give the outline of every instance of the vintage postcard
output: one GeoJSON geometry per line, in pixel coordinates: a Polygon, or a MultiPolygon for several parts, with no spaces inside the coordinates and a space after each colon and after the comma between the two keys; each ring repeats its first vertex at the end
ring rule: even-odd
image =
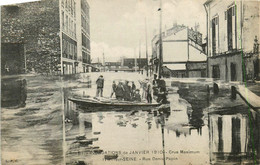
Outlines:
{"type": "Polygon", "coordinates": [[[260,164],[260,74],[259,70],[260,2],[256,0],[45,0],[1,1],[1,112],[1,164],[6,165],[150,165],[191,165],[260,164]]]}

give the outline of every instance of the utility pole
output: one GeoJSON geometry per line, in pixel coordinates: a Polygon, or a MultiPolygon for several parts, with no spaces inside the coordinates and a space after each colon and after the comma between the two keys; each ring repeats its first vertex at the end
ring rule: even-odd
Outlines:
{"type": "Polygon", "coordinates": [[[136,52],[136,48],[134,48],[134,52],[135,64],[135,72],[137,72],[137,63],[136,52]]]}
{"type": "Polygon", "coordinates": [[[163,58],[163,54],[162,56],[163,51],[162,44],[162,0],[160,0],[160,8],[158,9],[160,12],[160,17],[159,32],[159,70],[158,68],[159,72],[159,77],[161,77],[162,72],[163,58]]]}
{"type": "Polygon", "coordinates": [[[141,70],[141,64],[140,66],[141,62],[141,40],[139,40],[139,60],[138,64],[139,68],[139,74],[141,70]]]}
{"type": "Polygon", "coordinates": [[[147,44],[147,26],[146,17],[145,20],[145,29],[146,43],[146,71],[147,71],[146,75],[148,78],[148,57],[147,44]]]}
{"type": "Polygon", "coordinates": [[[104,49],[104,48],[103,49],[103,60],[104,72],[106,68],[105,60],[104,49]]]}

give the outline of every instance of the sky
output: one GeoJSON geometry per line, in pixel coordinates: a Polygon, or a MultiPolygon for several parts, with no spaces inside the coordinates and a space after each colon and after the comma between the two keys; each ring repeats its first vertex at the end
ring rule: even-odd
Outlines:
{"type": "MultiPolygon", "coordinates": [[[[90,6],[90,27],[91,49],[91,54],[92,62],[97,62],[98,60],[102,61],[104,51],[105,61],[118,61],[122,56],[127,57],[139,57],[139,45],[141,45],[141,57],[145,57],[146,45],[145,28],[145,24],[147,24],[147,35],[148,55],[151,56],[151,41],[154,35],[159,33],[159,14],[158,10],[159,6],[159,0],[87,0],[90,6]]],[[[194,27],[195,23],[199,23],[199,29],[202,33],[204,39],[206,32],[206,13],[203,4],[206,0],[162,0],[162,30],[167,29],[172,27],[173,23],[183,24],[190,27],[194,27]]],[[[31,1],[33,0],[0,0],[0,5],[21,2],[31,1]]]]}
{"type": "MultiPolygon", "coordinates": [[[[151,41],[154,35],[159,33],[159,12],[157,11],[159,7],[159,0],[88,0],[90,7],[90,18],[91,52],[93,62],[96,62],[98,57],[102,62],[102,55],[104,51],[106,61],[116,61],[120,56],[131,57],[138,57],[139,51],[139,43],[141,43],[141,56],[145,58],[145,22],[147,22],[147,32],[148,54],[151,55],[151,41]]],[[[203,39],[206,33],[206,13],[203,4],[206,0],[162,0],[162,30],[167,29],[172,27],[173,23],[183,24],[193,28],[195,24],[199,22],[200,26],[199,30],[203,33],[203,39]]]]}

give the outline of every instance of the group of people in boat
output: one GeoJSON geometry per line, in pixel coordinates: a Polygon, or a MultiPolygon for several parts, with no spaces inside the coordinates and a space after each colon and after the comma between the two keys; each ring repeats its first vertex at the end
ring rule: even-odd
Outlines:
{"type": "Polygon", "coordinates": [[[115,93],[115,96],[117,100],[133,101],[137,101],[141,102],[141,99],[140,90],[135,88],[137,87],[133,81],[131,85],[130,86],[129,81],[125,80],[127,81],[119,81],[117,85],[116,82],[117,81],[113,81],[111,92],[111,97],[110,95],[111,99],[115,93]]]}
{"type": "MultiPolygon", "coordinates": [[[[117,81],[119,82],[113,81],[112,86],[111,93],[110,97],[112,98],[115,94],[115,96],[117,100],[131,101],[141,102],[143,97],[144,98],[146,99],[148,103],[152,103],[153,97],[157,102],[166,103],[167,101],[166,94],[167,94],[165,81],[160,78],[160,76],[157,80],[157,75],[154,75],[154,78],[152,84],[149,82],[149,78],[144,81],[139,81],[140,85],[140,90],[139,88],[138,90],[133,80],[131,83],[127,80],[123,81],[121,80],[117,81]],[[141,96],[140,91],[142,91],[142,95],[141,96]]],[[[103,97],[104,79],[102,75],[100,75],[96,82],[97,86],[97,90],[96,95],[98,98],[99,96],[103,97]]]]}

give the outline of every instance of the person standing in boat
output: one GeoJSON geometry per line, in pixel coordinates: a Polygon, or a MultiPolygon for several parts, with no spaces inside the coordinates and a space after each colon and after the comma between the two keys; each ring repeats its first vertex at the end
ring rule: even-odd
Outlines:
{"type": "Polygon", "coordinates": [[[104,83],[104,79],[102,75],[100,75],[98,79],[96,81],[97,86],[96,97],[100,97],[98,96],[103,97],[103,91],[104,83]]]}
{"type": "Polygon", "coordinates": [[[134,80],[132,83],[131,92],[131,96],[133,97],[135,93],[136,88],[136,84],[135,86],[134,80]]]}
{"type": "Polygon", "coordinates": [[[111,99],[116,90],[117,86],[114,80],[112,86],[111,97],[110,95],[111,99]]]}
{"type": "Polygon", "coordinates": [[[158,81],[157,76],[158,75],[154,74],[153,85],[153,95],[156,96],[158,95],[158,81]]]}
{"type": "Polygon", "coordinates": [[[130,101],[131,99],[131,87],[128,85],[129,81],[125,81],[124,88],[125,89],[124,94],[124,100],[126,101],[130,101]]]}
{"type": "Polygon", "coordinates": [[[148,84],[146,92],[146,96],[147,100],[148,103],[152,103],[152,89],[151,84],[148,84]]]}
{"type": "Polygon", "coordinates": [[[115,91],[116,99],[118,100],[122,100],[124,97],[124,92],[125,90],[123,86],[122,82],[119,82],[117,86],[115,91]]]}
{"type": "Polygon", "coordinates": [[[164,104],[168,102],[167,99],[166,95],[167,95],[166,87],[166,83],[159,75],[159,78],[157,82],[158,82],[158,97],[157,102],[160,102],[164,104]]]}

